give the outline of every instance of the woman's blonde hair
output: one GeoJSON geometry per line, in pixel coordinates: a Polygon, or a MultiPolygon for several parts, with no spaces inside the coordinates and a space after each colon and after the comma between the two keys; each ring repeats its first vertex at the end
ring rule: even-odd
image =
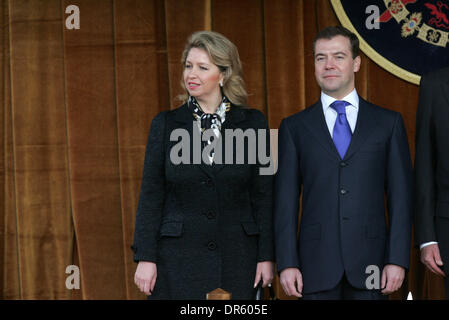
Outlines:
{"type": "MultiPolygon", "coordinates": [[[[247,102],[247,94],[242,76],[242,67],[237,48],[233,43],[224,36],[219,33],[211,31],[200,31],[192,34],[188,39],[182,55],[182,61],[183,67],[185,67],[187,56],[191,48],[199,48],[204,50],[208,53],[211,60],[219,69],[224,75],[222,90],[224,95],[228,98],[231,103],[238,106],[246,106],[247,102]]],[[[178,97],[184,101],[188,100],[188,92],[182,78],[181,85],[186,93],[178,97]]]]}

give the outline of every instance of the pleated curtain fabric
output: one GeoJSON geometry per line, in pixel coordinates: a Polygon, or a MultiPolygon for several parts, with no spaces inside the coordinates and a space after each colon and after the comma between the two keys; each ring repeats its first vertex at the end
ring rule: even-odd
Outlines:
{"type": "MultiPolygon", "coordinates": [[[[169,0],[45,0],[2,0],[0,4],[0,73],[0,205],[0,299],[145,299],[132,282],[136,266],[133,261],[131,249],[136,209],[140,187],[146,141],[151,120],[160,111],[177,107],[182,103],[175,98],[183,92],[180,86],[182,71],[180,61],[186,38],[196,30],[213,30],[224,34],[238,47],[249,94],[249,105],[262,111],[266,115],[271,129],[277,129],[283,118],[305,108],[319,99],[320,93],[314,77],[312,41],[318,30],[339,23],[328,0],[193,0],[189,1],[169,0]],[[68,29],[65,22],[71,13],[66,13],[66,8],[74,3],[79,7],[80,29],[68,29]],[[69,288],[75,274],[69,266],[77,266],[80,276],[80,289],[69,288]]],[[[403,114],[411,148],[414,153],[415,114],[418,98],[418,87],[393,76],[362,55],[362,67],[356,78],[358,94],[372,102],[403,114]]],[[[417,249],[412,250],[412,264],[407,284],[390,299],[402,299],[411,290],[415,298],[442,298],[444,291],[441,280],[426,272],[420,264],[417,249]]],[[[286,299],[276,279],[274,286],[277,298],[286,299]]]]}

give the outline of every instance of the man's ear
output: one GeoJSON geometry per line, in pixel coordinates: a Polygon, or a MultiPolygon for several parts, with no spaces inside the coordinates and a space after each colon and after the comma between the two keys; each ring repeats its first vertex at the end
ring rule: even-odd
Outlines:
{"type": "Polygon", "coordinates": [[[361,58],[362,57],[358,56],[354,59],[354,72],[358,72],[360,69],[361,62],[361,58]]]}

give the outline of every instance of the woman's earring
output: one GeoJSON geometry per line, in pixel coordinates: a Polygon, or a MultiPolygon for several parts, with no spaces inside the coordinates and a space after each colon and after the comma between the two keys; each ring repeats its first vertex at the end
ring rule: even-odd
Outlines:
{"type": "Polygon", "coordinates": [[[221,88],[222,86],[223,88],[223,80],[220,80],[219,84],[221,88]]]}

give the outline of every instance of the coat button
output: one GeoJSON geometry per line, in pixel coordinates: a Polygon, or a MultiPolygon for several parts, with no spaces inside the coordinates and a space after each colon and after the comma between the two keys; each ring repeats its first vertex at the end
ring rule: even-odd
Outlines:
{"type": "Polygon", "coordinates": [[[214,250],[216,249],[216,243],[212,241],[210,242],[209,242],[207,246],[209,250],[213,251],[214,250]]]}
{"type": "Polygon", "coordinates": [[[210,219],[214,219],[215,217],[215,213],[211,211],[207,213],[207,218],[210,219]]]}
{"type": "Polygon", "coordinates": [[[202,185],[206,185],[210,187],[213,186],[213,183],[211,179],[207,179],[202,181],[201,182],[202,185]]]}
{"type": "Polygon", "coordinates": [[[340,192],[342,195],[345,195],[349,192],[345,189],[341,189],[340,192]]]}
{"type": "Polygon", "coordinates": [[[340,161],[340,167],[346,167],[348,164],[346,162],[342,161],[341,163],[340,161]]]}

